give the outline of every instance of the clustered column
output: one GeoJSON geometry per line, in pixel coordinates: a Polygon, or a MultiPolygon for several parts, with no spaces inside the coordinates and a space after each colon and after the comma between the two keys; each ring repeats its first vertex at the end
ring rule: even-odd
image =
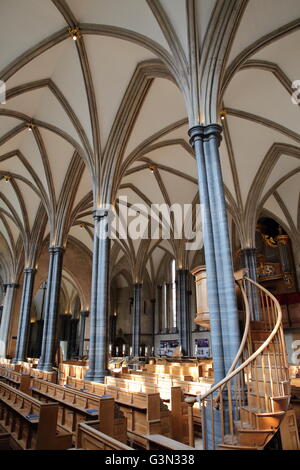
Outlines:
{"type": "MultiPolygon", "coordinates": [[[[224,378],[234,359],[238,350],[240,342],[240,336],[236,298],[228,228],[226,205],[223,184],[219,152],[222,128],[217,123],[205,126],[199,125],[189,129],[190,141],[194,148],[198,173],[200,200],[203,209],[202,213],[204,217],[203,224],[204,246],[207,275],[207,289],[210,318],[212,353],[214,361],[214,376],[216,384],[224,378]]],[[[220,416],[215,412],[215,433],[217,442],[221,437],[220,416]]],[[[207,435],[209,446],[211,445],[211,437],[212,423],[207,423],[207,435]]]]}
{"type": "Polygon", "coordinates": [[[141,300],[142,288],[142,284],[136,283],[134,286],[134,297],[133,306],[132,329],[132,356],[139,356],[140,346],[140,339],[141,307],[141,300]]]}
{"type": "Polygon", "coordinates": [[[4,287],[6,290],[3,306],[0,329],[0,357],[5,358],[6,356],[7,343],[10,323],[11,316],[14,300],[15,293],[17,288],[19,284],[12,283],[4,285],[4,287]]]}
{"type": "Polygon", "coordinates": [[[36,270],[32,268],[25,268],[24,271],[23,289],[18,330],[15,357],[12,362],[15,364],[20,361],[25,361],[26,359],[27,346],[29,330],[30,318],[30,312],[32,300],[33,289],[34,281],[36,270]]]}
{"type": "Polygon", "coordinates": [[[203,207],[204,221],[204,246],[207,274],[208,298],[212,336],[212,350],[214,359],[215,381],[221,380],[229,369],[237,353],[240,342],[240,337],[234,279],[230,245],[225,198],[219,152],[222,128],[217,123],[206,126],[194,126],[189,132],[191,143],[194,147],[197,165],[200,197],[200,201],[203,207]]]}
{"type": "Polygon", "coordinates": [[[46,371],[52,371],[56,352],[56,332],[58,317],[58,312],[59,298],[61,283],[64,248],[56,246],[49,248],[50,257],[49,262],[48,277],[46,298],[45,307],[45,314],[43,332],[41,355],[38,365],[38,369],[46,371]]]}
{"type": "MultiPolygon", "coordinates": [[[[245,268],[247,271],[247,277],[257,283],[257,265],[256,248],[246,248],[241,250],[241,268],[245,268]]],[[[247,285],[247,295],[249,302],[250,309],[251,315],[252,320],[257,321],[261,320],[261,310],[259,306],[259,300],[257,296],[257,290],[255,286],[251,285],[247,285]]]]}
{"type": "Polygon", "coordinates": [[[181,269],[177,271],[177,317],[179,321],[179,327],[180,343],[182,348],[182,352],[184,356],[191,356],[190,337],[190,320],[189,309],[188,286],[188,270],[181,269]]]}
{"type": "Polygon", "coordinates": [[[109,218],[109,210],[98,210],[94,212],[94,234],[93,257],[92,279],[90,333],[89,360],[89,368],[85,378],[92,381],[103,383],[104,378],[107,374],[107,355],[108,341],[107,328],[108,294],[109,259],[110,241],[108,234],[109,218]]]}
{"type": "Polygon", "coordinates": [[[89,311],[81,311],[80,314],[80,318],[79,337],[79,358],[82,359],[84,355],[84,348],[85,334],[85,330],[86,318],[88,317],[89,313],[89,311]]]}

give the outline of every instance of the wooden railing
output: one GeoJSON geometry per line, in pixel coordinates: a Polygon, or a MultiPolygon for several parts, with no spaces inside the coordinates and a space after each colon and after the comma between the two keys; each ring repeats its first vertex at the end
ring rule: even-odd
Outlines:
{"type": "MultiPolygon", "coordinates": [[[[247,277],[243,278],[237,281],[241,290],[246,318],[245,323],[245,331],[240,348],[230,370],[224,379],[214,386],[199,399],[202,416],[202,425],[204,449],[210,448],[214,449],[223,444],[246,446],[244,437],[248,429],[251,434],[251,442],[254,442],[254,435],[256,430],[262,434],[262,427],[258,420],[267,417],[273,418],[272,424],[279,422],[274,418],[284,414],[278,405],[281,399],[289,396],[289,388],[288,365],[282,326],[282,313],[279,303],[271,293],[261,286],[247,277]],[[251,321],[254,305],[256,310],[255,314],[260,316],[259,320],[251,321]]],[[[267,433],[259,438],[267,440],[267,433]]]]}

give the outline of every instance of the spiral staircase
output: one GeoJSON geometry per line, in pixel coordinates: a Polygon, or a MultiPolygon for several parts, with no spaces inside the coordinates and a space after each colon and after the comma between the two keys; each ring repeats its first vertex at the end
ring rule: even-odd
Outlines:
{"type": "Polygon", "coordinates": [[[245,276],[245,272],[241,272],[235,277],[243,300],[244,322],[244,332],[240,347],[234,362],[226,377],[200,398],[200,407],[202,415],[203,443],[204,449],[249,450],[263,450],[278,430],[289,406],[290,391],[287,356],[285,346],[282,324],[282,312],[278,302],[274,296],[260,285],[245,276]],[[254,310],[259,317],[259,321],[252,321],[254,310]]]}

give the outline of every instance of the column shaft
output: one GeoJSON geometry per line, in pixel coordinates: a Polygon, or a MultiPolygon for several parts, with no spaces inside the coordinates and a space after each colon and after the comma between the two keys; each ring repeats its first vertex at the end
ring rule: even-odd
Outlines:
{"type": "MultiPolygon", "coordinates": [[[[247,269],[247,276],[254,281],[257,282],[257,267],[256,248],[247,248],[241,250],[241,268],[247,269]]],[[[255,286],[247,285],[247,295],[249,303],[251,315],[251,319],[255,321],[260,321],[261,317],[261,310],[259,304],[259,300],[257,294],[257,290],[255,286]]]]}
{"type": "Polygon", "coordinates": [[[134,284],[134,301],[133,306],[132,329],[132,356],[139,356],[140,354],[139,347],[140,349],[140,344],[141,310],[141,300],[142,288],[142,284],[134,284]]]}
{"type": "Polygon", "coordinates": [[[189,134],[191,138],[191,143],[194,147],[198,173],[199,191],[203,218],[202,222],[204,243],[205,260],[207,275],[207,281],[208,301],[210,317],[211,339],[211,346],[213,359],[215,384],[223,379],[225,375],[224,353],[223,349],[222,330],[218,290],[217,267],[215,256],[214,240],[213,233],[213,226],[214,222],[212,218],[212,214],[210,205],[206,163],[203,145],[204,135],[204,131],[202,126],[198,126],[190,129],[189,134]]]}
{"type": "Polygon", "coordinates": [[[50,254],[48,274],[47,290],[45,304],[45,313],[42,344],[41,355],[38,365],[38,369],[46,371],[52,371],[56,350],[56,333],[58,317],[58,312],[59,298],[61,283],[62,269],[64,249],[60,247],[52,247],[48,249],[50,254]]]}
{"type": "Polygon", "coordinates": [[[79,359],[82,359],[84,355],[84,348],[85,332],[85,328],[86,318],[88,317],[89,313],[88,311],[81,311],[80,314],[80,318],[79,337],[79,359]]]}
{"type": "Polygon", "coordinates": [[[180,342],[182,349],[183,356],[191,356],[190,337],[190,320],[189,309],[188,286],[188,270],[181,269],[177,271],[177,318],[179,322],[179,330],[180,342]]]}
{"type": "Polygon", "coordinates": [[[4,299],[2,315],[1,319],[0,332],[0,357],[4,358],[6,357],[8,337],[11,317],[14,300],[15,292],[18,285],[13,283],[6,285],[6,293],[4,299]]]}
{"type": "Polygon", "coordinates": [[[15,355],[15,358],[13,359],[13,363],[16,363],[20,361],[25,361],[26,359],[27,348],[29,331],[30,319],[30,315],[32,300],[34,280],[36,271],[37,270],[28,268],[24,269],[24,273],[23,288],[19,322],[15,355]]]}
{"type": "Polygon", "coordinates": [[[109,283],[108,279],[109,273],[109,260],[110,240],[108,236],[109,211],[95,211],[94,216],[95,223],[94,228],[93,270],[92,275],[91,310],[90,327],[89,362],[89,368],[85,378],[89,380],[104,383],[104,377],[108,374],[107,370],[108,338],[107,332],[108,300],[108,293],[109,283]]]}

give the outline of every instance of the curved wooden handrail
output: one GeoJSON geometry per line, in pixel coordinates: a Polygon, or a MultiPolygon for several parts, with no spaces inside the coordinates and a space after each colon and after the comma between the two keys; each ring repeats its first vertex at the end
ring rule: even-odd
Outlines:
{"type": "MultiPolygon", "coordinates": [[[[239,349],[233,362],[226,376],[227,377],[235,368],[242,355],[244,348],[246,344],[249,332],[250,326],[251,315],[249,303],[245,292],[241,284],[241,278],[240,280],[236,280],[236,282],[239,287],[240,288],[244,298],[246,310],[246,318],[244,331],[242,340],[239,349]]],[[[215,400],[217,402],[219,401],[220,397],[221,394],[226,384],[225,384],[223,385],[222,385],[218,395],[215,400]]]]}
{"type": "MultiPolygon", "coordinates": [[[[244,369],[260,355],[270,344],[273,339],[280,329],[282,321],[282,313],[280,305],[277,299],[266,289],[262,286],[256,282],[245,276],[244,279],[252,284],[265,293],[268,297],[272,299],[275,304],[277,308],[278,315],[276,323],[272,331],[268,337],[262,345],[246,360],[237,368],[231,372],[228,373],[219,383],[214,386],[207,392],[203,395],[200,396],[200,402],[202,401],[211,395],[216,391],[227,384],[231,379],[244,369]]],[[[244,290],[242,291],[245,301],[246,311],[248,307],[250,313],[249,303],[244,290]]],[[[237,355],[234,361],[236,361],[237,355]]]]}

